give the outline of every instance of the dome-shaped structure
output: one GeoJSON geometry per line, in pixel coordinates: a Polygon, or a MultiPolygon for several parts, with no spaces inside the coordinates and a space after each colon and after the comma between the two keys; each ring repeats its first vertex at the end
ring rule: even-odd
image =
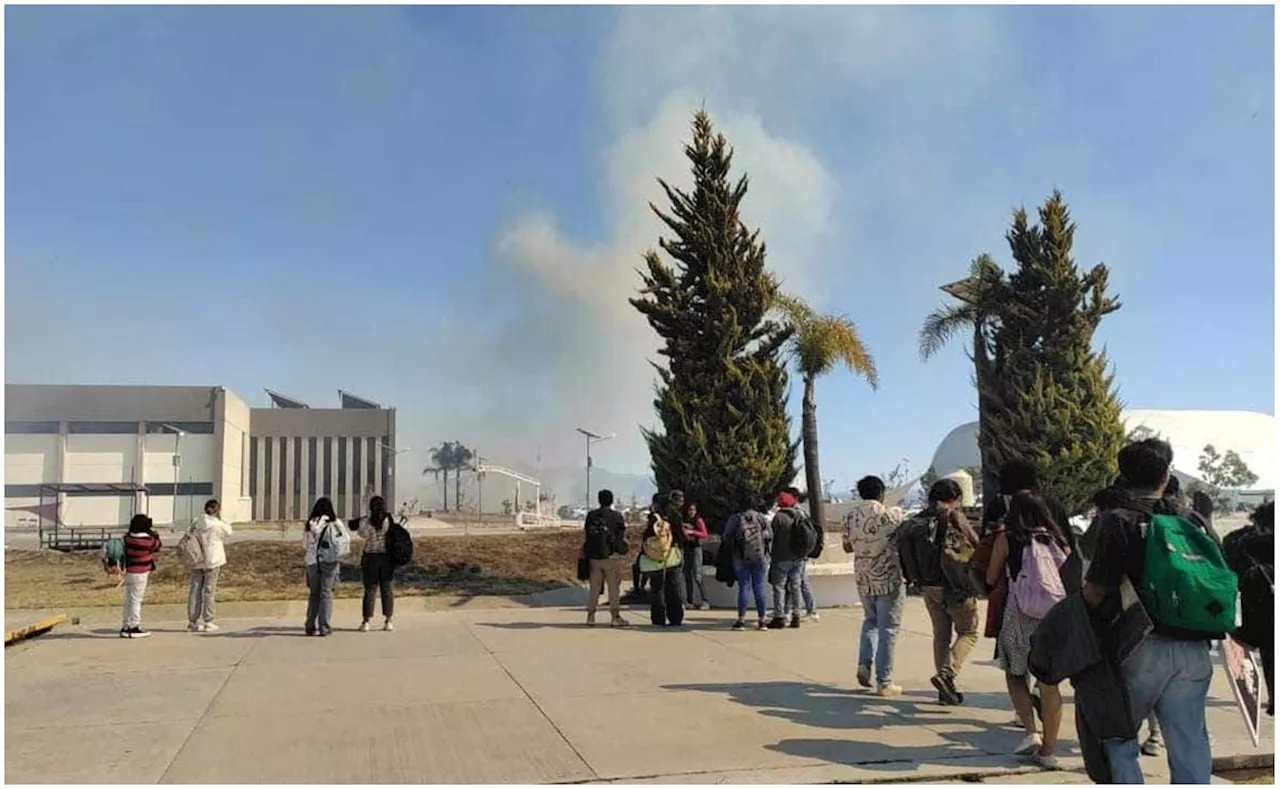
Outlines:
{"type": "MultiPolygon", "coordinates": [[[[1212,445],[1220,454],[1233,449],[1259,479],[1250,489],[1257,491],[1274,491],[1276,480],[1276,423],[1273,415],[1243,411],[1171,410],[1135,410],[1126,410],[1122,416],[1127,433],[1143,427],[1168,441],[1174,449],[1174,468],[1183,479],[1199,479],[1198,464],[1205,445],[1212,445]]],[[[936,449],[931,464],[936,475],[942,476],[957,470],[981,466],[977,441],[978,422],[969,422],[951,430],[936,449]]]]}

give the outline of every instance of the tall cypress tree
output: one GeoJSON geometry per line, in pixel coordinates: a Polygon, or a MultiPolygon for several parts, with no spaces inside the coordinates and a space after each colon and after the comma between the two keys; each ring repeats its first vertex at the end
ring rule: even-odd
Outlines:
{"type": "Polygon", "coordinates": [[[778,285],[765,266],[765,245],[739,219],[739,207],[747,191],[747,177],[730,182],[732,152],[723,136],[715,133],[709,116],[700,110],[694,117],[692,142],[684,147],[695,179],[691,194],[659,181],[671,205],[669,213],[650,206],[675,237],[658,239],[660,248],[675,262],[671,266],[654,250],[646,254],[640,297],[630,300],[662,338],[666,365],[653,363],[659,377],[654,404],[661,428],[642,431],[650,450],[654,480],[659,490],[683,489],[698,501],[709,524],[721,524],[729,515],[781,490],[796,477],[797,442],[793,441],[786,409],[788,378],[781,350],[790,331],[768,317],[778,285]]]}
{"type": "Polygon", "coordinates": [[[1061,194],[1056,190],[1039,210],[1039,225],[1029,225],[1026,211],[1017,210],[1007,237],[1018,269],[1010,275],[993,340],[995,371],[986,390],[991,402],[989,436],[994,455],[1003,460],[1022,458],[1035,462],[1041,470],[1042,484],[1073,512],[1084,506],[1093,494],[1111,483],[1116,473],[1116,456],[1124,440],[1121,410],[1104,352],[1092,350],[1093,336],[1104,316],[1120,308],[1120,302],[1106,294],[1108,268],[1100,263],[1082,276],[1070,255],[1076,227],[1061,194]]]}

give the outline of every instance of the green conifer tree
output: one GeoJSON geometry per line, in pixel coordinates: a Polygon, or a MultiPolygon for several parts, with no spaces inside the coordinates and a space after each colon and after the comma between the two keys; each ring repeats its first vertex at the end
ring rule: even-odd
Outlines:
{"type": "Polygon", "coordinates": [[[1120,308],[1120,302],[1106,294],[1108,268],[1100,263],[1082,276],[1070,255],[1076,227],[1059,192],[1055,191],[1039,210],[1039,225],[1029,225],[1025,210],[1017,211],[1007,237],[1018,269],[1009,276],[1006,297],[993,338],[996,370],[986,390],[991,403],[989,434],[995,456],[1002,460],[1021,458],[1035,462],[1040,469],[1042,484],[1073,513],[1085,505],[1094,493],[1110,484],[1116,475],[1116,456],[1125,438],[1120,405],[1104,352],[1092,350],[1093,335],[1104,316],[1120,308]]]}
{"type": "Polygon", "coordinates": [[[640,297],[631,300],[662,339],[666,365],[653,363],[659,377],[654,404],[661,427],[642,431],[650,450],[654,481],[660,491],[681,489],[697,500],[708,525],[720,526],[727,516],[781,490],[795,479],[798,442],[793,440],[786,408],[788,380],[782,349],[791,332],[768,317],[779,286],[765,266],[765,244],[739,220],[739,207],[747,191],[747,177],[730,182],[732,152],[723,136],[715,133],[709,115],[698,111],[693,122],[693,141],[684,147],[695,178],[692,192],[681,191],[659,180],[671,205],[670,214],[650,205],[675,236],[658,242],[675,264],[670,266],[655,250],[646,254],[640,297]]]}

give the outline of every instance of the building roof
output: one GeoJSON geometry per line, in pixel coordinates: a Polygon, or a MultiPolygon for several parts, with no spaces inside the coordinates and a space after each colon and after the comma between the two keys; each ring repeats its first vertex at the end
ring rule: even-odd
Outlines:
{"type": "MultiPolygon", "coordinates": [[[[1123,412],[1122,417],[1127,433],[1144,426],[1172,444],[1174,451],[1174,470],[1183,478],[1199,479],[1198,463],[1205,445],[1213,445],[1220,454],[1233,449],[1258,478],[1252,490],[1274,490],[1276,486],[1276,425],[1274,415],[1243,411],[1182,410],[1155,410],[1131,409],[1123,412]]],[[[940,442],[930,463],[939,476],[961,469],[980,466],[980,457],[977,444],[977,422],[969,422],[955,428],[940,442]]]]}

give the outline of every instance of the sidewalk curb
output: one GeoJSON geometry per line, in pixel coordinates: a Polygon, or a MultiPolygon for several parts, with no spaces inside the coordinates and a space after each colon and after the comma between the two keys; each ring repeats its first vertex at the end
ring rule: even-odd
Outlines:
{"type": "Polygon", "coordinates": [[[41,618],[29,624],[12,629],[6,629],[4,641],[6,647],[13,645],[30,638],[47,632],[59,625],[66,623],[68,618],[65,612],[41,618]]]}

